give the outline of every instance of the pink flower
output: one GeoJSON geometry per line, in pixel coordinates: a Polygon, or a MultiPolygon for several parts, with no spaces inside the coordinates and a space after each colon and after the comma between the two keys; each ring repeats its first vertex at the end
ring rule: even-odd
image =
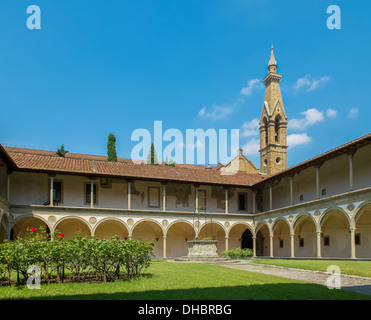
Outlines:
{"type": "Polygon", "coordinates": [[[36,232],[36,229],[33,227],[30,228],[30,229],[33,233],[36,232]]]}
{"type": "Polygon", "coordinates": [[[60,236],[63,237],[64,237],[64,234],[63,233],[59,233],[60,236]]]}

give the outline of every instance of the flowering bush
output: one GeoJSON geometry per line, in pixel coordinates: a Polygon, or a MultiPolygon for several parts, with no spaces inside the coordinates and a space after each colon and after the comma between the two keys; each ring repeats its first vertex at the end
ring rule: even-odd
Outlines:
{"type": "Polygon", "coordinates": [[[153,243],[145,241],[121,240],[116,235],[109,240],[99,240],[95,238],[89,238],[83,235],[83,230],[76,230],[74,238],[68,241],[64,240],[64,234],[56,230],[51,241],[47,240],[52,237],[46,233],[44,229],[37,230],[33,227],[27,226],[27,235],[23,238],[19,238],[15,241],[0,243],[0,276],[5,284],[12,285],[11,275],[14,271],[17,276],[17,284],[25,283],[28,277],[27,268],[31,265],[37,265],[42,271],[43,283],[53,282],[60,283],[66,280],[73,281],[114,281],[119,279],[136,277],[149,267],[153,253],[153,243]]]}

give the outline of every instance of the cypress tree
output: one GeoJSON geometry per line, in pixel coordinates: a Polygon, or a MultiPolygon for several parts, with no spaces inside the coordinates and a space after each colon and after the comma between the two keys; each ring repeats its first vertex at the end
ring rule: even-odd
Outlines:
{"type": "Polygon", "coordinates": [[[156,153],[154,146],[154,145],[152,142],[150,149],[147,159],[147,164],[154,165],[158,165],[158,161],[156,153]]]}
{"type": "Polygon", "coordinates": [[[114,134],[110,133],[108,137],[107,150],[107,152],[108,156],[107,161],[113,162],[117,162],[117,158],[116,145],[115,147],[116,142],[116,138],[114,134]]]}

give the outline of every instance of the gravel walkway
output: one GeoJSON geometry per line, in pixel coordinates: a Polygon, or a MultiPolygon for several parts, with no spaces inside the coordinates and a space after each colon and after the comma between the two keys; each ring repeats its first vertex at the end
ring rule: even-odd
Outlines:
{"type": "MultiPolygon", "coordinates": [[[[261,273],[292,279],[299,280],[311,283],[327,286],[327,280],[331,274],[325,272],[305,270],[283,267],[251,263],[247,262],[240,262],[236,263],[220,263],[220,265],[231,268],[261,273]]],[[[371,278],[347,275],[340,275],[340,283],[341,289],[349,290],[368,295],[371,295],[371,278]]]]}

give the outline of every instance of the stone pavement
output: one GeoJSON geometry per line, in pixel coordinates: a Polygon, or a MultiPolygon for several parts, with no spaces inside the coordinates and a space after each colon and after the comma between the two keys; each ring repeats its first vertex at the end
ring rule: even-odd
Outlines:
{"type": "MultiPolygon", "coordinates": [[[[327,286],[327,280],[331,274],[325,272],[305,270],[276,266],[251,263],[251,262],[242,261],[237,263],[220,263],[219,265],[231,268],[253,272],[255,272],[303,281],[316,284],[327,286]]],[[[349,290],[364,294],[371,295],[371,278],[348,275],[340,275],[340,281],[341,289],[349,290]]]]}

